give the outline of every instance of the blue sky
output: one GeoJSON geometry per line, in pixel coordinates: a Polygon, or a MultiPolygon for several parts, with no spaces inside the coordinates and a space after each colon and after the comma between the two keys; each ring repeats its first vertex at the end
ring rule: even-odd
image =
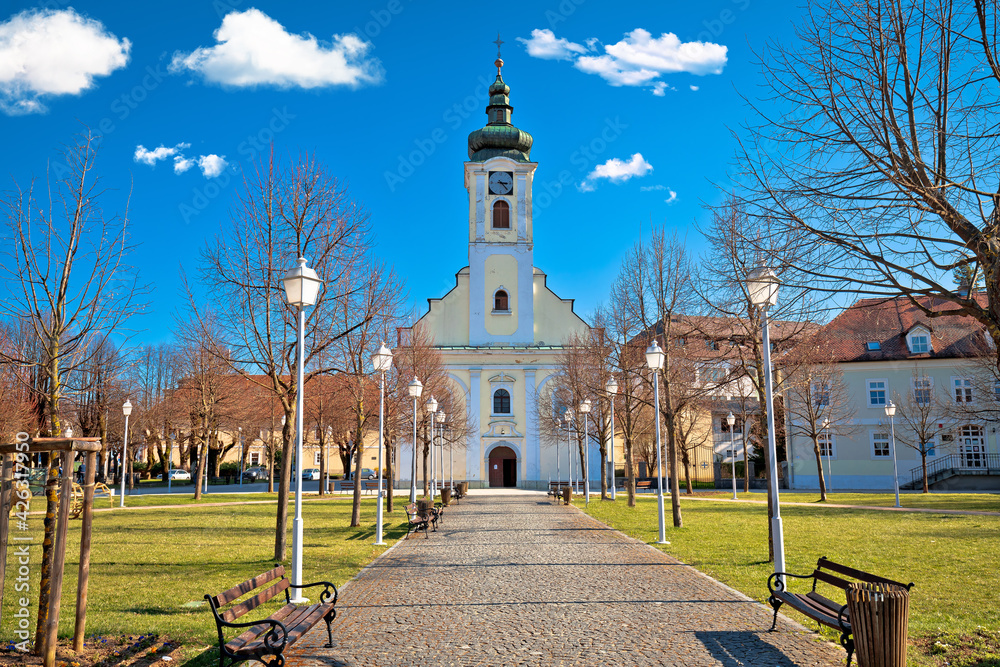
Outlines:
{"type": "Polygon", "coordinates": [[[105,209],[121,209],[129,192],[133,240],[140,244],[131,259],[154,289],[149,312],[132,322],[140,341],[168,340],[180,296],[180,268],[194,275],[202,247],[229,221],[240,177],[272,140],[280,154],[314,153],[371,213],[379,254],[406,278],[412,303],[419,309],[454,286],[454,273],[467,263],[467,201],[462,179],[468,133],[485,124],[486,88],[493,79],[496,32],[503,38],[504,77],[511,89],[514,124],[535,136],[535,264],[549,275],[549,285],[585,316],[604,299],[624,253],[651,222],[679,231],[696,254],[704,246],[695,224],[708,218],[703,206],[718,199],[713,183],[724,183],[732,165],[734,140],[729,132],[747,122],[749,111],[739,95],[757,96],[762,82],[752,53],[770,39],[790,40],[801,11],[791,3],[756,0],[620,3],[591,0],[485,3],[380,0],[372,2],[277,3],[240,0],[158,3],[112,2],[61,3],[53,0],[43,4],[5,3],[0,22],[0,116],[6,145],[0,155],[3,188],[39,175],[83,123],[104,135],[98,167],[109,193],[105,209]]]}

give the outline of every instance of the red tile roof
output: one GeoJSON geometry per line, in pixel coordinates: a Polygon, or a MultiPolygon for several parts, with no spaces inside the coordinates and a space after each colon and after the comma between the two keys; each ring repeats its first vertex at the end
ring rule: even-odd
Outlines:
{"type": "MultiPolygon", "coordinates": [[[[966,358],[992,354],[983,326],[971,316],[957,313],[958,306],[948,301],[934,297],[919,297],[918,301],[933,312],[942,314],[931,318],[904,296],[893,299],[876,298],[859,300],[840,314],[818,332],[813,342],[830,351],[833,361],[848,362],[945,358],[966,358]],[[906,333],[919,324],[931,332],[931,353],[911,354],[906,343],[906,333]],[[867,350],[867,342],[879,342],[880,350],[867,350]]],[[[985,295],[976,295],[977,300],[985,303],[985,295]]]]}

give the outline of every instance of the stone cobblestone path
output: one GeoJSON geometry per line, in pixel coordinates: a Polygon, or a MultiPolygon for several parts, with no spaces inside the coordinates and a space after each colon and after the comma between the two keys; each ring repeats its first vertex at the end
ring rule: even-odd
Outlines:
{"type": "Polygon", "coordinates": [[[288,666],[491,665],[615,665],[742,666],[843,665],[847,656],[841,648],[779,616],[778,630],[770,634],[771,611],[660,552],[611,529],[571,507],[554,505],[544,494],[484,495],[472,494],[447,510],[444,524],[426,540],[422,534],[409,537],[373,563],[346,586],[339,599],[333,648],[323,648],[326,633],[322,623],[289,650],[288,666]]]}

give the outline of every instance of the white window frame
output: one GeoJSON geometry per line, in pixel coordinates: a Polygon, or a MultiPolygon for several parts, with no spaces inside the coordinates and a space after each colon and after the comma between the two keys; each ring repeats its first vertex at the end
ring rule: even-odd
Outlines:
{"type": "Polygon", "coordinates": [[[830,403],[830,398],[832,390],[832,382],[825,380],[819,380],[812,383],[812,392],[815,399],[814,404],[818,407],[828,406],[830,403]]]}
{"type": "Polygon", "coordinates": [[[818,434],[818,440],[820,447],[820,455],[823,460],[828,459],[837,460],[836,435],[825,429],[818,434]],[[829,453],[827,453],[826,449],[829,449],[829,453]]]}
{"type": "Polygon", "coordinates": [[[891,458],[892,451],[891,448],[892,447],[891,438],[889,430],[873,430],[870,435],[871,447],[871,458],[874,460],[882,460],[891,458]],[[882,438],[877,438],[878,435],[884,436],[884,441],[886,444],[886,454],[879,454],[875,442],[883,442],[882,438]]]}
{"type": "Polygon", "coordinates": [[[249,467],[256,467],[260,466],[261,452],[257,451],[250,451],[249,454],[249,459],[248,461],[249,467]]]}
{"type": "Polygon", "coordinates": [[[922,327],[918,327],[907,334],[906,340],[908,349],[911,354],[923,354],[933,352],[933,348],[930,331],[922,327]],[[916,338],[926,338],[926,350],[916,350],[916,338]]]}
{"type": "Polygon", "coordinates": [[[318,467],[321,463],[321,451],[317,449],[314,454],[315,454],[314,459],[314,465],[318,467]]]}
{"type": "Polygon", "coordinates": [[[889,384],[887,378],[870,378],[866,380],[866,400],[869,408],[884,408],[889,400],[889,384]],[[874,403],[872,400],[873,383],[882,383],[881,391],[884,391],[883,402],[879,403],[874,403]]]}
{"type": "Polygon", "coordinates": [[[927,376],[916,376],[911,378],[911,390],[913,398],[915,404],[922,406],[933,404],[934,399],[934,381],[933,377],[927,376]],[[919,400],[918,391],[928,391],[928,401],[923,401],[919,400]]]}
{"type": "Polygon", "coordinates": [[[951,376],[952,400],[955,404],[971,404],[975,402],[975,396],[972,378],[967,376],[951,376]],[[966,398],[960,401],[960,392],[964,393],[966,398]]]}

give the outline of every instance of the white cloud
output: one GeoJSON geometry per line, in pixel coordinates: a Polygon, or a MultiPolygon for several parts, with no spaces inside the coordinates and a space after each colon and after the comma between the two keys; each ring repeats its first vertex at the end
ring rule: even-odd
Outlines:
{"type": "Polygon", "coordinates": [[[670,196],[664,202],[668,204],[674,204],[677,200],[677,193],[672,190],[668,190],[670,196]]]}
{"type": "Polygon", "coordinates": [[[697,91],[699,90],[699,86],[694,85],[690,85],[689,87],[691,91],[697,91]]]}
{"type": "Polygon", "coordinates": [[[12,115],[47,111],[41,99],[54,95],[77,95],[94,86],[94,77],[109,75],[128,63],[131,44],[127,38],[119,39],[107,30],[101,22],[83,17],[72,9],[60,10],[28,10],[15,15],[0,25],[0,109],[12,115]]]}
{"type": "Polygon", "coordinates": [[[174,157],[174,170],[177,175],[185,172],[195,165],[195,160],[187,158],[179,155],[174,157]]]}
{"type": "Polygon", "coordinates": [[[573,58],[575,54],[581,54],[586,53],[593,42],[588,39],[588,48],[563,38],[556,38],[552,30],[548,29],[533,29],[530,40],[518,37],[517,40],[525,44],[528,54],[534,57],[544,59],[569,60],[573,58]]]}
{"type": "Polygon", "coordinates": [[[595,187],[595,181],[602,179],[607,179],[615,183],[620,183],[635,177],[644,176],[653,170],[652,165],[647,162],[640,153],[635,153],[626,161],[617,158],[613,158],[594,168],[578,186],[579,190],[583,192],[593,191],[595,187]]]}
{"type": "Polygon", "coordinates": [[[213,154],[198,157],[198,165],[203,174],[206,178],[214,178],[222,173],[222,172],[228,164],[224,157],[213,154]]]}
{"type": "Polygon", "coordinates": [[[659,191],[668,190],[667,186],[663,185],[654,185],[652,186],[641,186],[639,190],[644,192],[648,191],[659,191]]]}
{"type": "Polygon", "coordinates": [[[728,47],[710,42],[682,42],[674,33],[664,33],[655,39],[648,30],[636,28],[615,44],[603,45],[604,54],[588,55],[590,51],[597,51],[599,43],[594,37],[586,41],[587,47],[556,36],[551,30],[533,30],[531,39],[518,38],[526,47],[529,55],[540,58],[573,60],[574,66],[581,71],[600,76],[613,86],[643,86],[651,88],[654,95],[664,96],[666,90],[675,90],[661,79],[663,75],[682,72],[698,75],[720,74],[727,62],[728,47]]]}
{"type": "Polygon", "coordinates": [[[151,166],[155,166],[156,162],[178,155],[180,151],[188,147],[188,143],[180,143],[173,147],[167,147],[162,145],[152,150],[148,150],[141,144],[137,146],[134,155],[134,161],[138,162],[151,166]]]}
{"type": "Polygon", "coordinates": [[[372,45],[353,34],[333,35],[330,44],[320,44],[316,37],[308,33],[298,35],[289,33],[282,25],[259,10],[252,8],[227,14],[214,34],[217,44],[209,47],[200,47],[189,53],[175,52],[170,67],[173,72],[188,70],[199,73],[209,82],[230,86],[244,87],[260,85],[311,88],[339,85],[354,86],[381,82],[383,72],[380,61],[365,56],[372,45]]]}

